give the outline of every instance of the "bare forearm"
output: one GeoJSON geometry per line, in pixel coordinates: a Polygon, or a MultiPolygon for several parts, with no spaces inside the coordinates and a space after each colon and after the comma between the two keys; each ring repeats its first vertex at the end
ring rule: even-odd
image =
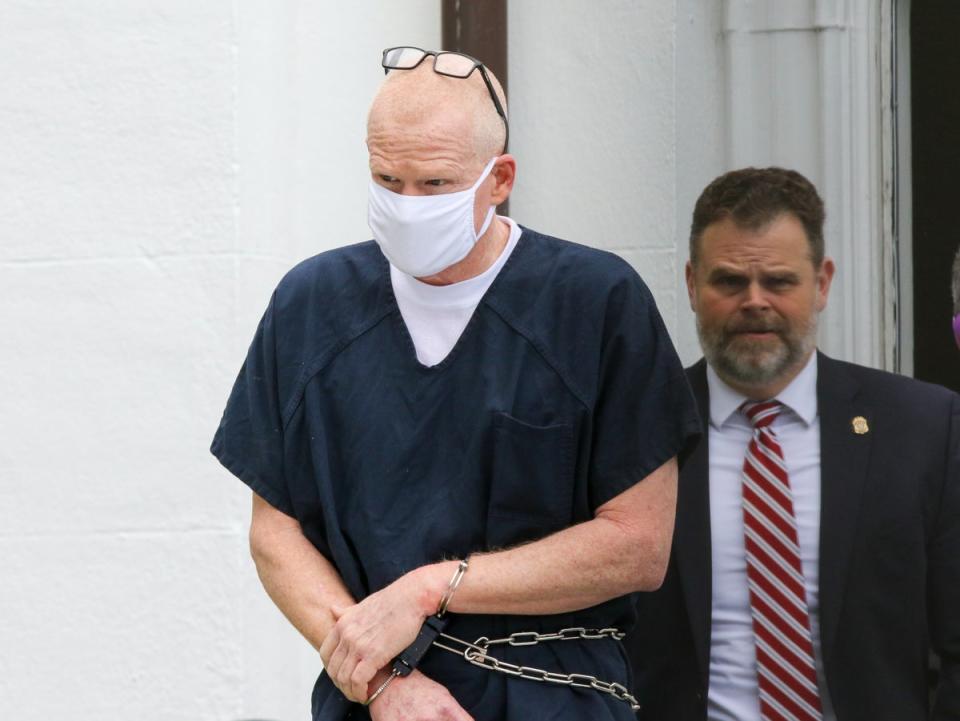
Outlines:
{"type": "MultiPolygon", "coordinates": [[[[549,614],[579,610],[634,591],[653,590],[662,583],[672,535],[676,488],[676,463],[671,461],[600,510],[594,519],[558,532],[538,541],[511,549],[472,557],[470,569],[454,597],[450,608],[452,612],[492,614],[549,614]]],[[[456,565],[448,562],[417,569],[424,584],[431,589],[431,599],[443,593],[456,565]]]]}
{"type": "Polygon", "coordinates": [[[255,515],[250,534],[251,551],[261,582],[274,603],[307,640],[318,650],[336,621],[330,607],[346,607],[353,604],[354,600],[334,567],[303,535],[298,525],[267,522],[257,523],[257,514],[270,516],[279,512],[272,509],[258,508],[258,504],[266,504],[262,499],[254,499],[255,515]]]}
{"type": "Polygon", "coordinates": [[[605,521],[595,519],[562,531],[535,543],[505,551],[472,557],[469,575],[453,598],[451,610],[455,612],[517,614],[547,614],[567,612],[589,607],[610,599],[639,590],[646,574],[638,561],[644,554],[633,539],[605,521]]]}

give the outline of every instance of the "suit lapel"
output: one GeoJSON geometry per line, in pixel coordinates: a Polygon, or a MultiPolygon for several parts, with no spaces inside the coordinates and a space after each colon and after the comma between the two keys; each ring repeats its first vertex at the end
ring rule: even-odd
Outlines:
{"type": "Polygon", "coordinates": [[[708,452],[709,398],[706,376],[706,363],[702,360],[689,369],[688,377],[697,402],[702,424],[702,437],[686,461],[680,473],[677,513],[674,542],[674,556],[682,586],[698,662],[704,684],[708,677],[712,590],[711,579],[711,538],[709,496],[709,456],[708,452]]]}
{"type": "MultiPolygon", "coordinates": [[[[872,408],[859,398],[859,383],[837,362],[818,352],[818,378],[817,389],[821,442],[821,497],[819,565],[819,594],[821,637],[824,658],[828,658],[836,636],[850,559],[866,478],[872,433],[854,433],[853,419],[862,416],[870,423],[873,419],[872,408]]],[[[703,435],[681,470],[673,553],[683,592],[702,680],[706,685],[709,669],[712,587],[711,536],[709,497],[709,396],[706,378],[706,363],[702,360],[688,370],[688,377],[700,411],[703,435]]]]}
{"type": "Polygon", "coordinates": [[[866,477],[872,433],[854,433],[854,418],[864,417],[868,424],[873,420],[870,407],[859,399],[859,384],[839,363],[820,353],[818,357],[818,409],[820,418],[821,475],[820,547],[819,552],[819,592],[821,636],[824,659],[829,658],[837,632],[844,590],[866,477]]]}

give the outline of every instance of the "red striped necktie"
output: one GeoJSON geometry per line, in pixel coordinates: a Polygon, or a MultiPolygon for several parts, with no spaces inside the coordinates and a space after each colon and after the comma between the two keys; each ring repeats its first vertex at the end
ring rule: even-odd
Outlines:
{"type": "Polygon", "coordinates": [[[821,721],[822,715],[814,659],[810,625],[792,496],[782,450],[771,425],[783,408],[778,401],[743,403],[742,410],[753,426],[753,434],[747,449],[743,473],[743,503],[747,573],[757,659],[758,685],[761,718],[765,721],[821,721]]]}

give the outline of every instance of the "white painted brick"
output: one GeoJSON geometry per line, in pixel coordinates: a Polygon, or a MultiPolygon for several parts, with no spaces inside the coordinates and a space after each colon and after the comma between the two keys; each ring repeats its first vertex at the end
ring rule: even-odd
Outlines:
{"type": "Polygon", "coordinates": [[[0,707],[0,718],[33,721],[68,718],[72,721],[228,721],[240,717],[241,629],[237,602],[241,591],[237,535],[205,532],[171,533],[24,535],[0,537],[0,557],[4,558],[4,581],[0,586],[0,707]]]}
{"type": "Polygon", "coordinates": [[[518,181],[512,197],[511,214],[521,222],[542,231],[582,243],[608,248],[649,247],[674,249],[674,175],[675,153],[674,118],[674,4],[650,0],[617,0],[604,3],[601,12],[595,5],[574,0],[534,0],[509,4],[511,132],[518,161],[518,181]]]}
{"type": "Polygon", "coordinates": [[[0,388],[5,406],[16,411],[0,415],[0,431],[6,441],[0,445],[0,507],[6,532],[222,527],[235,525],[238,511],[206,452],[241,360],[230,354],[234,320],[232,262],[223,258],[183,258],[148,261],[94,261],[0,266],[4,302],[0,306],[0,323],[13,352],[0,353],[0,388]]]}
{"type": "Polygon", "coordinates": [[[4,149],[0,186],[1,259],[124,256],[227,250],[233,248],[235,213],[234,131],[234,54],[233,3],[228,0],[169,0],[162,3],[107,0],[95,4],[39,2],[3,4],[0,28],[0,144],[4,149]]]}

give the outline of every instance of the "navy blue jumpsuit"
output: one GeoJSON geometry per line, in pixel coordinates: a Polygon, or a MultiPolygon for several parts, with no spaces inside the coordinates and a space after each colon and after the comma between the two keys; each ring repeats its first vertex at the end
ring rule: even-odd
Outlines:
{"type": "MultiPolygon", "coordinates": [[[[682,368],[648,289],[632,268],[617,256],[526,230],[448,357],[432,368],[420,365],[392,291],[387,261],[372,241],[323,253],[296,266],[279,284],[260,324],[213,441],[212,452],[233,473],[273,506],[298,520],[307,538],[337,569],[354,597],[361,599],[418,566],[533,540],[591,518],[596,508],[630,487],[684,449],[698,432],[696,410],[682,368]]],[[[477,720],[634,719],[628,704],[597,692],[516,679],[472,666],[462,659],[434,647],[426,656],[420,670],[443,684],[477,720]]],[[[583,673],[631,687],[628,664],[619,641],[591,639],[500,649],[495,654],[509,661],[563,673],[583,673]]],[[[630,627],[635,619],[630,597],[621,597],[583,611],[547,616],[452,615],[448,632],[461,638],[500,637],[515,631],[551,632],[566,627],[630,627]]],[[[322,673],[312,696],[313,720],[368,719],[366,708],[348,702],[322,673]]]]}

